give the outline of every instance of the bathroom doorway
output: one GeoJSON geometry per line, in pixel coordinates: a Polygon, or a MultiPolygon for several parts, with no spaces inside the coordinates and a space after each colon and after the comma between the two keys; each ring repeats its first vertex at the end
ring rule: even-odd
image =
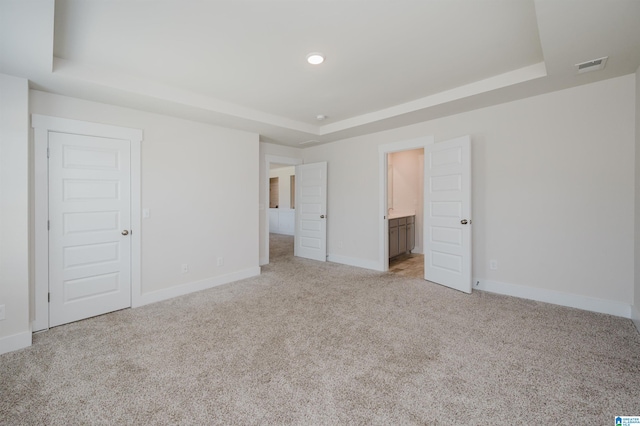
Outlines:
{"type": "MultiPolygon", "coordinates": [[[[415,149],[423,149],[423,204],[422,215],[423,223],[421,235],[423,243],[421,249],[424,255],[424,279],[439,284],[467,293],[472,292],[471,197],[471,138],[467,135],[434,144],[434,138],[429,136],[379,146],[379,171],[380,217],[379,236],[380,270],[389,271],[389,258],[402,251],[402,225],[408,226],[410,220],[388,215],[393,212],[395,199],[393,193],[389,194],[389,181],[397,178],[393,166],[389,167],[389,158],[388,154],[415,149]],[[394,225],[397,229],[399,248],[394,246],[396,238],[390,238],[394,225]],[[397,224],[391,222],[398,218],[397,224]]],[[[393,184],[391,191],[395,191],[398,186],[393,184]]]]}
{"type": "Polygon", "coordinates": [[[387,199],[388,251],[389,271],[409,278],[424,278],[423,235],[424,181],[424,147],[387,153],[387,199]]]}
{"type": "MultiPolygon", "coordinates": [[[[426,237],[424,226],[426,190],[424,186],[425,154],[434,142],[433,136],[422,136],[422,137],[394,142],[379,146],[379,224],[378,228],[379,234],[379,271],[389,271],[390,265],[389,260],[396,257],[396,247],[390,247],[390,241],[389,234],[392,227],[407,225],[406,219],[393,222],[397,214],[414,213],[410,210],[415,210],[415,216],[413,225],[415,239],[411,254],[424,254],[426,237]],[[389,155],[414,150],[419,156],[413,164],[414,173],[419,173],[420,183],[413,182],[414,198],[408,198],[400,192],[396,192],[396,189],[406,177],[399,174],[401,166],[410,156],[405,154],[407,158],[402,158],[403,154],[400,154],[401,162],[394,165],[395,157],[391,157],[391,163],[389,163],[389,155]],[[405,197],[403,201],[398,200],[398,196],[405,197]],[[417,185],[419,194],[414,193],[417,185]],[[390,220],[389,213],[394,213],[390,220]],[[416,167],[421,170],[415,172],[416,167]]],[[[395,237],[394,235],[391,240],[392,244],[395,237]]],[[[402,243],[398,239],[398,245],[402,243]]]]}

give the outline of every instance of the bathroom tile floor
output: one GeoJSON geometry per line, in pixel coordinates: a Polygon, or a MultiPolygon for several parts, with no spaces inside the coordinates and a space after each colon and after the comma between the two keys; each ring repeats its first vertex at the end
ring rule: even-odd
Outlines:
{"type": "Polygon", "coordinates": [[[408,253],[389,260],[389,272],[395,273],[406,277],[417,278],[424,278],[424,255],[420,254],[408,253]]]}

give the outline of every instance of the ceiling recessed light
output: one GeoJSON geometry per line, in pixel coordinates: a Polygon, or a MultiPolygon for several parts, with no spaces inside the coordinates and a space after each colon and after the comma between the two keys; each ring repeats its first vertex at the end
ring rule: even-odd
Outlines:
{"type": "Polygon", "coordinates": [[[306,58],[308,63],[315,65],[321,64],[324,60],[325,59],[323,53],[314,52],[313,53],[309,53],[306,58]]]}

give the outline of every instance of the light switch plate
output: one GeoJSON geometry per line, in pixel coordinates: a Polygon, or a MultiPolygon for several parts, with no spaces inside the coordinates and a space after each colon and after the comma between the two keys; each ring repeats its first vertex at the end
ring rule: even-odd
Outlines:
{"type": "Polygon", "coordinates": [[[150,213],[149,209],[145,209],[147,208],[143,209],[143,218],[148,218],[150,217],[150,213]]]}

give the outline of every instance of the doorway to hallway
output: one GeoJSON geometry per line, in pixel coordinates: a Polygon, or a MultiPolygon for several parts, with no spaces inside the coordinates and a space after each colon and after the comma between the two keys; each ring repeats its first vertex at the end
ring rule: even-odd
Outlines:
{"type": "Polygon", "coordinates": [[[284,222],[282,228],[287,229],[287,233],[293,237],[295,230],[295,199],[293,200],[294,204],[294,209],[291,208],[291,183],[290,174],[282,177],[272,174],[272,170],[276,170],[290,167],[295,170],[295,166],[302,163],[302,159],[280,156],[266,155],[262,172],[263,191],[260,205],[261,213],[260,236],[259,240],[260,246],[260,266],[270,264],[270,243],[272,231],[280,229],[280,212],[285,210],[280,210],[280,206],[287,207],[290,212],[282,214],[284,222]],[[271,197],[272,177],[278,177],[278,196],[277,201],[271,197]],[[280,188],[281,180],[283,184],[288,181],[288,186],[285,190],[280,188]],[[281,192],[288,196],[286,201],[283,196],[282,204],[280,199],[281,192]],[[274,208],[277,204],[278,208],[274,208]]]}

